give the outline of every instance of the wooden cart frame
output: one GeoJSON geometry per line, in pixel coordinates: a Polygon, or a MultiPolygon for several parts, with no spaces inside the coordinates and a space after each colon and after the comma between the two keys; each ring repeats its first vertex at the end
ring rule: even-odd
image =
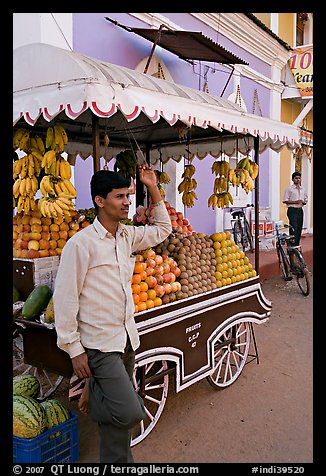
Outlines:
{"type": "MultiPolygon", "coordinates": [[[[144,400],[146,416],[133,430],[132,447],[144,440],[153,429],[163,411],[168,394],[170,374],[174,373],[176,394],[205,377],[214,388],[221,389],[229,386],[235,382],[243,371],[245,364],[254,359],[258,359],[258,351],[254,333],[253,324],[266,323],[271,313],[271,303],[263,294],[258,276],[229,286],[137,313],[135,318],[140,337],[140,346],[137,350],[133,382],[136,390],[144,400]]],[[[53,393],[59,384],[58,377],[71,377],[72,369],[69,355],[57,348],[55,328],[51,329],[37,322],[24,321],[18,318],[15,325],[23,325],[24,363],[57,374],[52,390],[53,393]]]]}

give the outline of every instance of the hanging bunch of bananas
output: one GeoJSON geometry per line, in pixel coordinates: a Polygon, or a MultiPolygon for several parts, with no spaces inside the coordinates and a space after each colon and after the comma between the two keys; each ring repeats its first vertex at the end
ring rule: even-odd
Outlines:
{"type": "Polygon", "coordinates": [[[68,137],[66,132],[63,126],[59,124],[56,124],[56,125],[48,127],[46,134],[46,144],[45,144],[47,149],[49,148],[54,151],[58,153],[62,153],[64,151],[64,147],[68,142],[68,137]]]}
{"type": "Polygon", "coordinates": [[[182,175],[183,180],[181,182],[178,187],[179,193],[182,193],[182,203],[187,207],[193,207],[195,202],[198,198],[194,191],[197,187],[197,181],[193,176],[196,171],[194,164],[190,164],[185,166],[185,170],[182,175]]]}
{"type": "Polygon", "coordinates": [[[17,212],[19,213],[23,211],[26,214],[38,208],[34,197],[38,189],[38,177],[40,174],[41,169],[42,151],[44,151],[44,144],[42,139],[38,135],[31,136],[29,132],[22,128],[14,132],[14,147],[23,149],[27,154],[13,162],[13,177],[14,181],[13,188],[13,208],[17,207],[17,212]]]}
{"type": "Polygon", "coordinates": [[[233,204],[233,198],[229,190],[229,177],[230,173],[233,169],[230,168],[229,162],[222,160],[216,160],[212,165],[212,173],[216,175],[214,182],[213,194],[209,197],[208,202],[208,207],[212,206],[213,210],[217,207],[222,208],[229,206],[230,203],[233,204]]]}
{"type": "Polygon", "coordinates": [[[38,202],[38,206],[40,211],[44,217],[48,217],[56,219],[60,217],[67,217],[71,216],[69,211],[75,210],[75,206],[71,199],[69,195],[62,194],[58,197],[42,197],[38,202]]]}
{"type": "Polygon", "coordinates": [[[127,149],[117,154],[115,163],[114,167],[114,171],[119,172],[123,176],[128,179],[135,179],[136,175],[137,165],[137,158],[134,152],[131,149],[127,149]]]}
{"type": "Polygon", "coordinates": [[[157,179],[157,185],[161,195],[164,200],[166,195],[165,192],[165,191],[162,185],[164,184],[168,184],[170,181],[170,177],[167,173],[163,171],[155,170],[155,172],[157,179]]]}
{"type": "Polygon", "coordinates": [[[239,170],[246,170],[249,172],[249,176],[254,180],[258,175],[259,167],[257,163],[253,161],[248,156],[243,158],[238,162],[236,169],[239,170]]]}
{"type": "Polygon", "coordinates": [[[217,208],[215,207],[222,208],[227,207],[231,204],[233,204],[233,198],[230,192],[229,191],[225,191],[221,193],[215,193],[215,192],[209,197],[208,202],[208,207],[212,206],[213,209],[217,208]]]}
{"type": "Polygon", "coordinates": [[[243,158],[238,162],[237,166],[233,175],[230,179],[231,183],[240,186],[244,189],[247,194],[254,189],[254,181],[258,174],[259,168],[258,164],[254,162],[248,156],[243,158]]]}

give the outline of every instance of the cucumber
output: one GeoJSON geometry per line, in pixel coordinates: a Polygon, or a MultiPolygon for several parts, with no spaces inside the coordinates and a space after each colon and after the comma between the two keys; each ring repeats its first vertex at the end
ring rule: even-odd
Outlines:
{"type": "Polygon", "coordinates": [[[13,288],[13,303],[17,302],[17,300],[18,302],[20,298],[20,294],[18,290],[14,285],[13,288]]]}
{"type": "Polygon", "coordinates": [[[31,320],[39,316],[47,306],[52,296],[52,292],[50,288],[46,285],[39,285],[34,288],[27,298],[25,302],[22,310],[22,314],[23,318],[27,320],[31,320]]]}

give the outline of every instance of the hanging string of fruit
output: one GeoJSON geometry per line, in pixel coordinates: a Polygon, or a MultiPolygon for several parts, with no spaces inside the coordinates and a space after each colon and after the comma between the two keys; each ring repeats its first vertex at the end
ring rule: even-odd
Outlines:
{"type": "Polygon", "coordinates": [[[196,171],[196,167],[192,164],[187,164],[183,173],[182,176],[183,179],[179,185],[178,188],[179,193],[182,193],[182,203],[187,207],[193,207],[195,202],[198,198],[194,191],[197,187],[197,181],[193,176],[196,171]]]}
{"type": "Polygon", "coordinates": [[[131,149],[127,149],[117,154],[116,159],[114,166],[114,171],[119,173],[123,176],[128,179],[135,179],[136,175],[137,165],[137,158],[135,153],[131,149]]]}
{"type": "Polygon", "coordinates": [[[208,206],[212,206],[213,210],[217,207],[222,208],[229,206],[230,203],[233,204],[233,198],[229,190],[230,185],[239,187],[240,186],[248,193],[254,189],[254,181],[258,175],[259,168],[258,164],[251,160],[249,156],[246,156],[239,161],[235,169],[230,167],[229,163],[224,160],[216,160],[212,166],[212,173],[217,176],[214,182],[214,193],[208,198],[208,206]]]}

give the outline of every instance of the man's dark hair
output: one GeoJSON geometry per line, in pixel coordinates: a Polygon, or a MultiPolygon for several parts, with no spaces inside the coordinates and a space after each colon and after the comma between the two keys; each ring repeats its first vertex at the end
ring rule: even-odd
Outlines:
{"type": "Polygon", "coordinates": [[[118,189],[123,188],[130,187],[131,181],[123,176],[117,172],[110,171],[106,170],[101,170],[94,173],[91,179],[90,185],[91,189],[91,195],[94,206],[97,211],[98,207],[95,201],[95,197],[99,196],[106,199],[107,194],[111,192],[114,189],[118,189]]]}
{"type": "Polygon", "coordinates": [[[301,173],[297,171],[295,172],[293,172],[292,175],[292,180],[297,176],[301,177],[301,173]]]}

